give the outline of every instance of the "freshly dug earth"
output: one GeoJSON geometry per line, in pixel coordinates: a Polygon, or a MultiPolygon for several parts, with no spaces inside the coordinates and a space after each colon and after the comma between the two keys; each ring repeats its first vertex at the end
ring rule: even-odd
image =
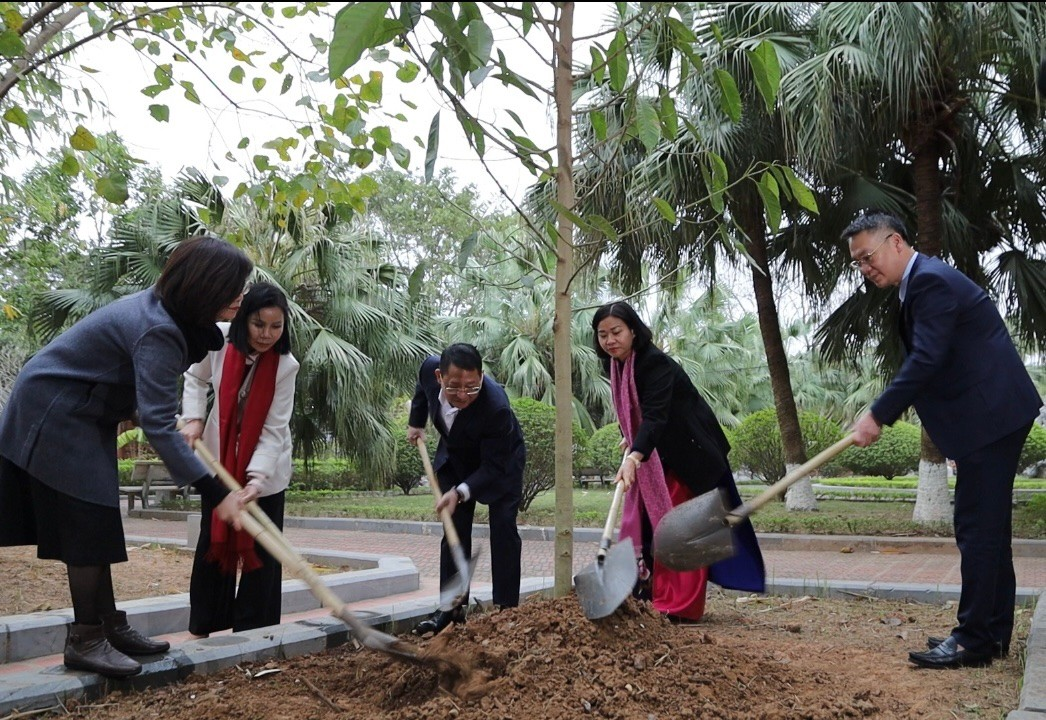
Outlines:
{"type": "MultiPolygon", "coordinates": [[[[841,599],[739,597],[710,590],[707,616],[696,625],[673,625],[645,604],[629,600],[614,615],[596,622],[585,619],[576,597],[529,600],[518,608],[487,614],[473,612],[465,626],[453,626],[436,638],[407,638],[422,654],[458,658],[473,669],[468,681],[450,689],[433,668],[408,664],[374,651],[345,646],[319,655],[242,666],[212,676],[194,676],[180,684],[138,693],[115,693],[90,703],[68,705],[64,711],[79,717],[112,720],[127,718],[321,720],[456,718],[468,719],[601,718],[813,719],[862,718],[998,718],[1017,707],[1023,650],[1032,611],[1019,609],[1012,655],[988,668],[951,671],[918,670],[907,662],[907,651],[923,644],[927,635],[946,633],[954,621],[955,608],[861,598],[841,599]]],[[[161,577],[157,562],[149,562],[150,584],[187,584],[187,569],[173,568],[185,578],[161,577]]],[[[141,547],[135,557],[167,557],[169,552],[141,547]]],[[[131,596],[117,589],[121,601],[131,596]]]]}

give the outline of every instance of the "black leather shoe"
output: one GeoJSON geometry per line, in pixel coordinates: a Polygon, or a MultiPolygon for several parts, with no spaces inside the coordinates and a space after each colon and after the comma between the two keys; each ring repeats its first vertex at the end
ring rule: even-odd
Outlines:
{"type": "MultiPolygon", "coordinates": [[[[996,642],[994,645],[993,657],[997,659],[1002,659],[1008,656],[1010,648],[1009,643],[996,642]]],[[[927,648],[932,649],[943,643],[946,638],[931,636],[927,638],[927,648]]]]}
{"type": "Polygon", "coordinates": [[[78,624],[69,625],[69,632],[64,651],[64,665],[71,669],[83,670],[97,673],[107,677],[118,678],[128,677],[140,673],[142,669],[141,664],[114,648],[106,638],[103,624],[94,625],[78,624]]]}
{"type": "Polygon", "coordinates": [[[922,652],[909,652],[909,660],[920,667],[936,668],[980,667],[990,665],[992,661],[992,653],[977,653],[964,649],[960,649],[955,638],[950,636],[933,648],[922,652]]]}
{"type": "Polygon", "coordinates": [[[452,623],[465,623],[465,607],[458,606],[449,611],[438,610],[416,625],[413,630],[413,634],[421,636],[430,633],[437,634],[452,623]]]}
{"type": "Polygon", "coordinates": [[[170,642],[153,640],[143,635],[129,625],[124,611],[116,611],[103,617],[103,623],[106,638],[115,649],[127,655],[145,655],[165,653],[170,649],[170,642]]]}

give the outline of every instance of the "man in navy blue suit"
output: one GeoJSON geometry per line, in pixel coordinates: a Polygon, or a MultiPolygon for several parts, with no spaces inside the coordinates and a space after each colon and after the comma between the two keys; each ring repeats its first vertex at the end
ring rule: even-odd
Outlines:
{"type": "MultiPolygon", "coordinates": [[[[488,506],[491,554],[492,598],[494,605],[502,608],[518,606],[521,572],[521,542],[516,523],[521,500],[525,450],[522,432],[503,388],[482,370],[482,359],[476,348],[466,343],[457,343],[447,347],[439,357],[431,356],[422,363],[409,415],[407,438],[413,444],[424,438],[426,421],[430,419],[441,437],[432,465],[443,494],[436,511],[448,509],[466,557],[471,557],[472,525],[477,501],[488,506]]],[[[465,616],[466,597],[463,605],[451,610],[438,610],[415,627],[415,634],[438,633],[452,622],[462,622],[465,616]]],[[[456,569],[445,537],[441,543],[440,590],[447,587],[456,569]]]]}
{"type": "Polygon", "coordinates": [[[954,532],[961,559],[962,585],[956,625],[947,638],[928,638],[928,650],[908,653],[910,661],[922,667],[940,668],[989,665],[993,658],[1009,653],[1016,589],[1011,550],[1012,489],[1021,450],[1042,402],[994,303],[978,285],[940,260],[913,251],[903,222],[890,214],[874,212],[859,216],[843,233],[855,268],[878,287],[897,286],[901,303],[899,328],[906,352],[902,366],[885,390],[853,427],[856,445],[866,447],[878,439],[882,425],[892,425],[908,407],[913,406],[932,440],[946,456],[955,460],[954,532]]]}

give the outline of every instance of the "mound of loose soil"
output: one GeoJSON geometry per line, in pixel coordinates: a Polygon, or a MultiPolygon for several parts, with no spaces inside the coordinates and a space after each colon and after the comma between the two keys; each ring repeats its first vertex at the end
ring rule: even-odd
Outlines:
{"type": "MultiPolygon", "coordinates": [[[[472,671],[458,683],[438,667],[410,664],[379,652],[346,646],[318,655],[243,667],[138,694],[115,694],[95,703],[66,709],[81,718],[112,719],[212,720],[216,718],[281,720],[372,719],[419,720],[433,718],[524,720],[543,718],[686,718],[764,720],[863,718],[995,718],[1016,707],[1021,667],[1019,651],[989,668],[942,671],[917,670],[907,662],[907,650],[923,644],[927,634],[945,633],[954,619],[954,608],[864,599],[846,600],[738,598],[712,592],[705,620],[693,625],[672,624],[646,604],[628,600],[614,615],[599,621],[586,620],[576,597],[533,599],[514,609],[471,616],[468,622],[429,639],[408,638],[423,656],[458,660],[472,671]]],[[[1026,637],[1029,612],[1018,611],[1018,638],[1026,637]]]]}

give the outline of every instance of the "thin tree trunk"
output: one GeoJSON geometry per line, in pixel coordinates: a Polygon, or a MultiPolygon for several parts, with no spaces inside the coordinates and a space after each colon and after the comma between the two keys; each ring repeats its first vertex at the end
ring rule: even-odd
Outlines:
{"type": "MultiPolygon", "coordinates": [[[[556,421],[555,430],[555,533],[554,596],[563,597],[571,592],[573,572],[573,515],[571,324],[571,303],[569,282],[574,269],[572,235],[574,229],[571,219],[560,211],[558,219],[557,256],[555,279],[554,359],[556,421]]],[[[576,202],[572,170],[572,94],[573,90],[572,59],[574,2],[565,2],[560,5],[560,16],[558,20],[558,40],[555,44],[555,65],[554,92],[557,122],[557,200],[562,207],[572,211],[576,202]]]]}
{"type": "MultiPolygon", "coordinates": [[[[786,471],[790,471],[807,460],[793,392],[791,386],[789,368],[778,316],[766,248],[765,227],[761,213],[750,206],[740,220],[749,239],[746,247],[753,262],[752,279],[757,308],[757,315],[769,372],[783,448],[786,471]]],[[[786,495],[787,510],[814,510],[818,507],[810,479],[806,478],[791,486],[786,495]]]]}
{"type": "MultiPolygon", "coordinates": [[[[916,243],[919,251],[930,256],[939,256],[941,251],[942,217],[940,159],[945,149],[939,136],[931,125],[917,130],[913,159],[913,182],[915,198],[917,230],[916,243]]],[[[932,523],[950,520],[952,516],[948,493],[946,460],[923,429],[922,446],[915,508],[913,512],[913,521],[920,523],[932,523]]]]}
{"type": "Polygon", "coordinates": [[[916,500],[912,521],[925,524],[951,521],[952,513],[946,461],[923,428],[921,437],[922,445],[916,500]]]}

